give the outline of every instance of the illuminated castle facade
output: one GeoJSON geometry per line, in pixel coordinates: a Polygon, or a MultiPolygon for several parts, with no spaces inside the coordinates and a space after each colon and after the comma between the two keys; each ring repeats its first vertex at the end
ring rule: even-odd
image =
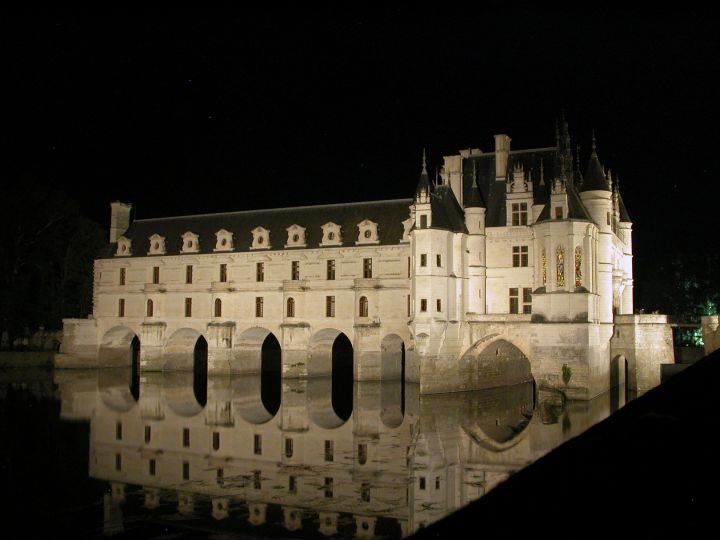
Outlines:
{"type": "Polygon", "coordinates": [[[402,378],[418,382],[423,393],[479,389],[534,380],[543,386],[560,388],[572,398],[589,399],[626,379],[630,387],[645,390],[659,383],[659,363],[672,362],[672,337],[664,315],[633,315],[632,223],[617,185],[604,170],[594,147],[583,175],[564,124],[554,146],[513,151],[508,135],[496,135],[492,153],[472,148],[444,158],[444,166],[433,183],[424,166],[413,199],[137,220],[130,220],[131,205],[113,202],[109,250],[95,262],[94,313],[86,320],[67,320],[58,366],[126,365],[135,357],[141,370],[189,370],[204,353],[211,373],[248,373],[262,370],[262,352],[269,340],[276,340],[282,352],[282,377],[299,378],[330,375],[338,339],[347,339],[352,346],[355,380],[402,378]]]}

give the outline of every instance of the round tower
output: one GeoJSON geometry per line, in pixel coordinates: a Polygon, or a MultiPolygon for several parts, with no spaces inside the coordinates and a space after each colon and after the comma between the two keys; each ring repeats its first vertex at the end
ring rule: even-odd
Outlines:
{"type": "Polygon", "coordinates": [[[467,256],[467,286],[465,311],[471,313],[484,314],[486,305],[485,299],[486,265],[486,239],[485,226],[486,208],[481,193],[477,184],[477,174],[475,161],[473,159],[472,177],[472,186],[468,197],[465,201],[465,224],[468,232],[466,248],[467,256]]]}

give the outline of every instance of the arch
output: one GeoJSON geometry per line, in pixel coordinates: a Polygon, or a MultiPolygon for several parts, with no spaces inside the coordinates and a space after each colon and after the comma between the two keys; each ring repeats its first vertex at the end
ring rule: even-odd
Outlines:
{"type": "Polygon", "coordinates": [[[176,415],[183,417],[192,417],[197,415],[203,410],[205,403],[202,403],[200,398],[197,394],[197,389],[194,382],[195,378],[192,373],[184,372],[165,372],[162,376],[162,390],[163,400],[176,415]]]}
{"type": "Polygon", "coordinates": [[[187,328],[182,328],[173,333],[168,340],[165,346],[163,357],[163,371],[193,371],[197,362],[207,362],[207,342],[202,334],[195,329],[187,328]],[[199,351],[196,347],[202,337],[199,351]]]}
{"type": "Polygon", "coordinates": [[[103,367],[121,367],[126,368],[130,367],[135,363],[139,362],[140,350],[140,342],[138,336],[129,328],[125,326],[116,326],[107,331],[104,335],[101,341],[98,353],[99,364],[103,367]]]}
{"type": "MultiPolygon", "coordinates": [[[[332,398],[333,388],[332,378],[328,377],[320,377],[316,378],[308,379],[307,386],[307,409],[310,420],[317,426],[324,429],[336,429],[345,424],[349,418],[348,414],[339,414],[334,407],[332,398]]],[[[348,392],[351,396],[353,392],[348,392]]]]}
{"type": "Polygon", "coordinates": [[[232,407],[247,423],[258,425],[263,424],[274,418],[277,413],[279,406],[273,409],[268,407],[263,399],[261,375],[257,373],[253,374],[246,374],[239,376],[233,378],[232,385],[233,390],[232,399],[232,407]]]}
{"type": "Polygon", "coordinates": [[[344,333],[336,329],[322,329],[311,338],[309,345],[308,372],[308,409],[310,417],[316,425],[328,429],[332,429],[345,423],[352,413],[353,403],[353,384],[354,354],[351,342],[344,333]]]}
{"type": "Polygon", "coordinates": [[[459,362],[460,373],[467,373],[468,389],[476,390],[515,385],[534,381],[530,361],[519,347],[502,338],[495,339],[490,337],[478,341],[463,354],[459,362]]]}
{"type": "Polygon", "coordinates": [[[400,380],[381,380],[380,385],[380,400],[381,404],[380,419],[384,426],[391,429],[395,429],[401,426],[404,418],[404,381],[400,380]]]}
{"type": "Polygon", "coordinates": [[[620,354],[613,357],[610,364],[610,388],[616,388],[627,383],[627,361],[624,355],[620,354]]]}
{"type": "Polygon", "coordinates": [[[98,376],[97,385],[100,398],[107,408],[116,412],[126,412],[132,409],[137,403],[137,399],[131,389],[131,375],[130,371],[127,367],[121,368],[104,369],[98,370],[98,376]]]}
{"type": "MultiPolygon", "coordinates": [[[[342,352],[338,349],[347,349],[347,345],[352,351],[352,345],[346,334],[334,328],[326,328],[315,333],[311,338],[308,346],[309,354],[307,370],[308,372],[308,377],[314,377],[331,376],[335,367],[347,367],[347,357],[341,357],[333,353],[342,352]]],[[[352,363],[352,357],[349,362],[352,363]]]]}
{"type": "Polygon", "coordinates": [[[380,343],[381,351],[381,379],[396,380],[404,380],[405,376],[405,344],[403,339],[397,334],[387,334],[380,343]]]}
{"type": "Polygon", "coordinates": [[[214,300],[214,317],[218,318],[223,316],[222,315],[222,300],[218,298],[214,300]]]}
{"type": "Polygon", "coordinates": [[[260,373],[269,365],[263,365],[264,352],[267,352],[270,343],[274,344],[277,343],[277,352],[278,356],[274,361],[273,365],[277,365],[279,370],[279,361],[281,352],[279,342],[274,334],[268,329],[261,327],[251,327],[242,332],[237,339],[237,352],[235,356],[231,370],[238,373],[260,373]],[[266,340],[272,335],[271,341],[266,344],[266,340]]]}

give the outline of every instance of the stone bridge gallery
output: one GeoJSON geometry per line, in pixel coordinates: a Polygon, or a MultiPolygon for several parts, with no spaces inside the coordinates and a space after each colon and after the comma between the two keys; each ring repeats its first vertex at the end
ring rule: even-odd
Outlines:
{"type": "Polygon", "coordinates": [[[672,362],[672,333],[664,315],[633,315],[632,224],[618,185],[602,167],[593,139],[592,152],[583,175],[564,122],[552,147],[512,150],[510,136],[496,134],[493,152],[472,148],[447,157],[436,181],[431,182],[424,164],[413,198],[393,200],[132,220],[130,204],[112,202],[109,245],[95,264],[93,313],[86,319],[64,320],[64,339],[56,363],[57,367],[134,366],[141,371],[206,370],[210,373],[257,373],[270,368],[288,379],[327,376],[344,369],[357,381],[401,379],[418,383],[422,393],[474,390],[533,381],[546,387],[561,388],[570,399],[590,399],[621,383],[642,392],[660,383],[660,364],[672,362]]]}

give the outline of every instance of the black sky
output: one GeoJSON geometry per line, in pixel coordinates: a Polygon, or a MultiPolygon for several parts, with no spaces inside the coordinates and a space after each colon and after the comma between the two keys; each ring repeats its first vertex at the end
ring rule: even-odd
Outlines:
{"type": "Polygon", "coordinates": [[[492,151],[493,133],[509,133],[514,148],[553,145],[555,120],[563,110],[586,163],[592,128],[596,130],[600,160],[619,174],[624,199],[635,224],[636,265],[642,273],[672,245],[706,241],[710,229],[717,231],[718,183],[718,60],[720,51],[717,19],[704,13],[546,12],[534,10],[474,11],[450,17],[417,14],[417,9],[388,12],[379,17],[278,11],[271,14],[190,11],[118,12],[103,16],[47,12],[2,17],[4,113],[2,118],[3,178],[8,182],[42,182],[61,188],[79,202],[84,212],[106,227],[111,199],[135,203],[138,217],[147,217],[412,196],[418,175],[422,148],[427,148],[433,170],[442,156],[470,146],[492,151]]]}

